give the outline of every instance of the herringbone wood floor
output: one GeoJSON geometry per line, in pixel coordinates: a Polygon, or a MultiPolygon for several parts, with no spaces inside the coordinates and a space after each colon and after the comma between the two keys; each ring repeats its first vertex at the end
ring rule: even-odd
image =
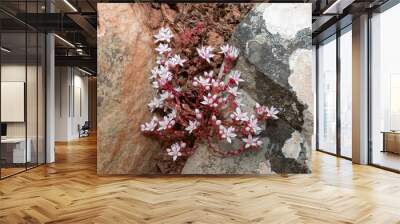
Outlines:
{"type": "Polygon", "coordinates": [[[371,223],[375,224],[400,223],[400,175],[381,170],[373,167],[353,165],[348,161],[320,153],[313,153],[313,175],[302,175],[254,177],[243,176],[237,177],[142,177],[123,176],[101,177],[96,175],[96,139],[92,137],[80,141],[57,145],[57,163],[40,167],[10,178],[0,181],[0,223],[172,223],[331,223],[371,223]]]}

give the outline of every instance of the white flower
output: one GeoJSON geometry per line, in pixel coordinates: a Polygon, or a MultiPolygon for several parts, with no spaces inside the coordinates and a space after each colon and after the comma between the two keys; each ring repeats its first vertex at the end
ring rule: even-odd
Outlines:
{"type": "Polygon", "coordinates": [[[227,140],[227,142],[232,143],[231,138],[235,138],[236,136],[234,127],[230,127],[226,128],[221,125],[220,127],[220,131],[222,131],[221,138],[222,136],[222,138],[227,140]]]}
{"type": "Polygon", "coordinates": [[[164,103],[163,99],[156,97],[154,97],[150,103],[148,105],[150,109],[152,112],[157,108],[162,108],[163,106],[163,101],[164,103]]]}
{"type": "Polygon", "coordinates": [[[235,59],[237,58],[239,54],[239,50],[236,47],[228,45],[227,43],[226,45],[225,45],[219,48],[221,49],[220,53],[223,53],[225,56],[235,59]]]}
{"type": "Polygon", "coordinates": [[[168,99],[173,97],[172,93],[168,91],[164,91],[160,94],[160,98],[163,102],[164,101],[168,99]]]}
{"type": "Polygon", "coordinates": [[[175,59],[176,58],[170,58],[167,60],[167,64],[172,67],[174,67],[178,64],[175,59]]]}
{"type": "Polygon", "coordinates": [[[232,46],[231,46],[226,55],[231,58],[236,59],[238,57],[239,53],[239,51],[236,47],[232,46]]]}
{"type": "Polygon", "coordinates": [[[156,89],[159,89],[160,87],[157,81],[153,81],[152,83],[152,87],[156,89]]]}
{"type": "Polygon", "coordinates": [[[158,131],[165,130],[171,128],[172,128],[172,127],[175,123],[174,116],[173,118],[170,114],[166,116],[164,116],[162,121],[159,121],[159,125],[160,125],[158,129],[158,131]]]}
{"type": "Polygon", "coordinates": [[[169,156],[172,156],[174,162],[180,155],[181,157],[182,153],[180,152],[181,148],[181,144],[179,143],[175,143],[171,145],[171,147],[166,149],[169,156]]]}
{"type": "Polygon", "coordinates": [[[179,65],[183,67],[183,63],[187,61],[186,60],[181,58],[180,55],[174,55],[174,57],[169,58],[167,62],[170,65],[174,67],[174,66],[179,65]]]}
{"type": "Polygon", "coordinates": [[[248,123],[248,127],[250,127],[253,131],[256,134],[260,134],[258,133],[262,130],[261,129],[258,125],[258,121],[256,117],[253,115],[251,115],[248,123]]]}
{"type": "Polygon", "coordinates": [[[204,76],[207,77],[212,78],[214,74],[214,72],[212,71],[208,72],[204,72],[204,76]]]}
{"type": "Polygon", "coordinates": [[[242,138],[243,142],[245,142],[245,148],[254,147],[256,147],[262,144],[262,141],[258,140],[258,138],[253,138],[253,136],[249,134],[247,138],[242,138]]]}
{"type": "Polygon", "coordinates": [[[184,129],[190,133],[192,133],[193,130],[197,129],[198,125],[199,127],[199,122],[197,121],[189,121],[189,125],[184,129]]]}
{"type": "Polygon", "coordinates": [[[163,58],[161,56],[157,56],[156,60],[156,64],[161,65],[163,62],[163,58]]]}
{"type": "Polygon", "coordinates": [[[199,77],[195,77],[194,80],[198,83],[204,87],[212,85],[210,83],[210,78],[205,78],[201,76],[199,77]]]}
{"type": "Polygon", "coordinates": [[[169,44],[162,44],[162,43],[155,49],[158,53],[159,51],[159,54],[164,54],[166,52],[170,52],[172,49],[167,45],[169,44]]]}
{"type": "Polygon", "coordinates": [[[211,85],[216,88],[220,86],[220,83],[217,81],[219,80],[211,79],[211,85]]]}
{"type": "Polygon", "coordinates": [[[204,46],[199,49],[198,47],[197,50],[197,51],[200,57],[204,59],[209,63],[210,63],[210,58],[211,58],[215,55],[212,53],[213,49],[213,48],[209,46],[205,47],[204,46]]]}
{"type": "Polygon", "coordinates": [[[171,120],[175,119],[177,114],[175,109],[174,109],[166,116],[171,120]]]}
{"type": "Polygon", "coordinates": [[[231,113],[231,117],[236,120],[239,121],[248,121],[249,119],[249,118],[246,112],[242,112],[240,108],[241,107],[237,107],[235,111],[235,113],[234,111],[232,115],[231,113]]]}
{"type": "Polygon", "coordinates": [[[168,68],[169,67],[165,66],[160,65],[158,70],[158,74],[160,75],[171,74],[171,73],[168,68]]]}
{"type": "Polygon", "coordinates": [[[278,116],[276,116],[279,112],[279,110],[272,106],[271,108],[266,107],[265,111],[268,115],[268,116],[273,118],[274,119],[278,119],[278,116]]]}
{"type": "Polygon", "coordinates": [[[168,120],[164,117],[162,121],[159,122],[159,126],[160,125],[158,129],[158,131],[165,130],[167,129],[169,124],[169,120],[168,120]]]}
{"type": "Polygon", "coordinates": [[[228,44],[226,44],[220,47],[221,51],[218,53],[222,53],[225,54],[229,51],[230,47],[230,45],[228,44]]]}
{"type": "Polygon", "coordinates": [[[238,82],[244,81],[244,80],[240,78],[241,74],[239,71],[232,71],[230,74],[229,79],[231,80],[237,85],[240,83],[238,82]]]}
{"type": "Polygon", "coordinates": [[[265,106],[261,106],[259,103],[256,103],[255,108],[256,113],[259,115],[261,115],[265,113],[266,108],[265,106]]]}
{"type": "Polygon", "coordinates": [[[160,72],[159,74],[158,81],[160,82],[161,86],[165,85],[168,82],[172,80],[172,73],[167,70],[164,72],[160,72]]]}
{"type": "Polygon", "coordinates": [[[141,125],[141,130],[144,131],[154,131],[158,124],[158,119],[157,117],[153,117],[151,121],[141,125]]]}
{"type": "Polygon", "coordinates": [[[175,87],[174,90],[179,93],[180,91],[181,93],[182,89],[179,85],[178,87],[175,87]]]}
{"type": "Polygon", "coordinates": [[[187,60],[180,57],[180,55],[175,55],[174,57],[177,63],[178,64],[183,67],[184,66],[183,63],[185,63],[187,60]]]}
{"type": "Polygon", "coordinates": [[[161,28],[158,33],[159,34],[157,34],[153,36],[157,39],[155,41],[156,43],[160,41],[165,41],[170,42],[170,40],[173,36],[171,30],[167,27],[163,28],[161,28]]]}
{"type": "Polygon", "coordinates": [[[151,70],[152,76],[151,74],[150,79],[152,79],[156,78],[158,82],[154,82],[152,83],[154,88],[158,89],[160,87],[159,83],[162,86],[166,84],[167,82],[172,80],[172,74],[168,69],[167,67],[161,65],[158,67],[156,67],[151,70]]]}
{"type": "Polygon", "coordinates": [[[204,105],[215,106],[215,104],[217,97],[216,95],[211,95],[210,92],[207,96],[203,96],[203,101],[200,103],[204,105]]]}
{"type": "Polygon", "coordinates": [[[151,75],[152,74],[149,78],[149,79],[153,79],[157,78],[157,77],[159,73],[159,68],[158,67],[154,67],[151,71],[151,75]]]}
{"type": "Polygon", "coordinates": [[[230,87],[228,88],[228,92],[233,95],[236,96],[240,95],[241,94],[238,90],[238,87],[236,86],[232,88],[230,87]]]}

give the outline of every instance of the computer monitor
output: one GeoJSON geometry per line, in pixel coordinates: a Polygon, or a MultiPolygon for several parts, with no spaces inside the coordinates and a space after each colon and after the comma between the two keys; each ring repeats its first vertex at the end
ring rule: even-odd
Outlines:
{"type": "Polygon", "coordinates": [[[5,123],[1,123],[1,136],[3,137],[7,136],[7,124],[5,123]]]}

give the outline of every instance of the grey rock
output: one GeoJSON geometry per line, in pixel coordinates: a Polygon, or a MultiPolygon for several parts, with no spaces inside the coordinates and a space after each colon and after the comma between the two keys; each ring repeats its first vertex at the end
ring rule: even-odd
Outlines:
{"type": "MultiPolygon", "coordinates": [[[[208,150],[206,145],[201,146],[187,161],[183,170],[184,174],[242,174],[246,173],[253,174],[288,173],[311,173],[311,140],[313,132],[313,116],[311,111],[313,107],[311,70],[311,19],[307,22],[292,21],[305,14],[311,15],[311,8],[309,4],[276,4],[262,3],[253,9],[236,28],[230,43],[237,46],[242,52],[234,69],[240,71],[245,82],[241,85],[244,95],[245,110],[250,110],[256,101],[263,105],[279,107],[280,111],[279,120],[270,120],[264,124],[260,137],[264,143],[260,150],[247,152],[237,157],[223,158],[212,153],[208,150]],[[288,27],[280,27],[284,18],[292,25],[288,27]],[[278,24],[277,16],[282,17],[278,24]]],[[[224,150],[231,150],[232,145],[225,145],[224,150]]]]}

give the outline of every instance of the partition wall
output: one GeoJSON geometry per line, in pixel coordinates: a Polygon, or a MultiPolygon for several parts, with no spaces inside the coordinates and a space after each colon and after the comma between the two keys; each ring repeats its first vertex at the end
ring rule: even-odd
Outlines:
{"type": "Polygon", "coordinates": [[[46,49],[46,41],[45,34],[31,27],[23,22],[25,16],[29,13],[37,13],[43,11],[44,1],[39,1],[0,1],[0,44],[1,48],[0,65],[1,66],[0,73],[0,99],[1,103],[0,108],[1,133],[0,156],[0,178],[2,179],[45,163],[46,159],[45,146],[46,127],[45,114],[46,102],[45,97],[46,49]],[[8,7],[17,8],[17,12],[10,12],[4,9],[8,7]]]}

